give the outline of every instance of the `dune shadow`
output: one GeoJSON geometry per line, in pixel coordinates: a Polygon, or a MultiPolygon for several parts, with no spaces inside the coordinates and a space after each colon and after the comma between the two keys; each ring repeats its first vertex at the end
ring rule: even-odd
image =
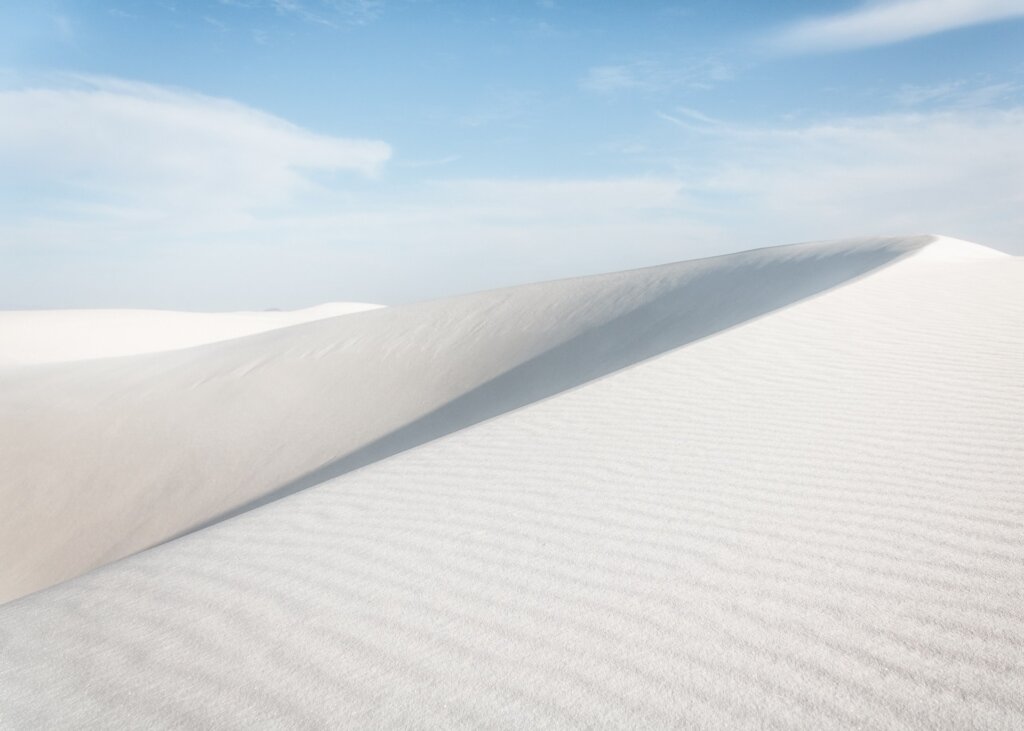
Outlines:
{"type": "Polygon", "coordinates": [[[219,515],[176,536],[185,535],[492,418],[552,396],[752,320],[857,279],[907,254],[897,247],[882,247],[747,263],[732,267],[710,268],[636,307],[520,364],[401,427],[262,496],[219,515]]]}

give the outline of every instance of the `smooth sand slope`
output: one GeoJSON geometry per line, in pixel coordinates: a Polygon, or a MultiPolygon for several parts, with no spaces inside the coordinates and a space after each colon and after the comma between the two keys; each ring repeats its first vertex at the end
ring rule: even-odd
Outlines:
{"type": "Polygon", "coordinates": [[[300,323],[373,309],[379,306],[360,303],[328,303],[323,305],[292,311],[203,313],[150,310],[35,310],[0,312],[0,367],[62,362],[122,356],[171,350],[240,337],[300,323]]]}
{"type": "MultiPolygon", "coordinates": [[[[1024,261],[961,242],[920,238],[791,247],[366,313],[172,354],[65,367],[45,367],[4,378],[4,414],[35,413],[52,430],[64,419],[91,419],[89,431],[108,429],[93,389],[120,383],[118,413],[193,415],[197,446],[232,426],[217,444],[229,455],[197,462],[176,482],[189,446],[174,430],[148,442],[138,421],[120,434],[163,477],[154,480],[112,445],[103,457],[91,455],[110,430],[45,471],[32,465],[46,432],[2,463],[25,471],[20,492],[3,489],[6,506],[41,479],[58,494],[50,527],[32,499],[15,508],[36,526],[1,551],[16,558],[74,522],[69,504],[110,532],[149,525],[130,511],[116,517],[91,478],[144,513],[147,496],[127,476],[153,492],[151,512],[182,516],[178,504],[199,505],[201,493],[247,484],[241,443],[260,444],[255,475],[290,454],[292,467],[338,460],[318,474],[346,468],[344,455],[365,444],[411,443],[441,429],[430,414],[447,414],[450,434],[0,608],[0,727],[152,726],[157,727],[822,727],[1021,728],[1024,717],[1024,261]],[[220,401],[204,413],[180,395],[208,386],[220,401]],[[473,403],[476,392],[511,409],[497,415],[473,403]],[[56,392],[61,407],[77,393],[79,412],[42,406],[56,392]],[[246,402],[239,394],[256,387],[263,400],[246,402]],[[480,414],[497,418],[456,431],[480,414]],[[281,405],[279,430],[267,402],[281,405]],[[355,415],[324,416],[342,404],[355,415]]],[[[83,528],[62,534],[82,552],[95,548],[83,528]]]]}
{"type": "Polygon", "coordinates": [[[0,462],[8,467],[0,491],[0,520],[0,601],[26,594],[256,505],[706,336],[855,278],[928,246],[929,236],[907,239],[878,239],[838,245],[798,245],[628,272],[539,284],[348,315],[184,350],[125,358],[11,369],[0,377],[0,462]]]}

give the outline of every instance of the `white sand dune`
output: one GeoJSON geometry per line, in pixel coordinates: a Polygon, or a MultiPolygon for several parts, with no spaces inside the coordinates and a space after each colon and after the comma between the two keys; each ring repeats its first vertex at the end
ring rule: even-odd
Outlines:
{"type": "Polygon", "coordinates": [[[10,466],[0,490],[0,504],[15,508],[0,514],[0,554],[8,558],[0,571],[0,602],[39,589],[232,514],[576,385],[812,295],[928,246],[930,237],[880,239],[849,245],[799,245],[622,273],[512,288],[409,306],[374,310],[184,350],[125,358],[16,369],[0,381],[0,463],[10,466]]]}
{"type": "Polygon", "coordinates": [[[114,357],[172,350],[249,335],[291,325],[373,309],[379,306],[361,303],[329,303],[293,311],[204,313],[151,310],[33,310],[0,312],[0,367],[114,357]]]}
{"type": "Polygon", "coordinates": [[[3,589],[15,597],[272,497],[293,495],[0,607],[0,727],[721,727],[1020,728],[1024,718],[1024,261],[956,240],[917,236],[796,246],[373,311],[177,352],[13,370],[0,379],[3,589]]]}

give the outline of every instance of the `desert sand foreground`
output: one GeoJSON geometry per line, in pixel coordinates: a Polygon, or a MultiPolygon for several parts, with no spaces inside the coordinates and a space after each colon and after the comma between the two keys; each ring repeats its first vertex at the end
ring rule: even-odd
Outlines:
{"type": "Polygon", "coordinates": [[[335,316],[158,352],[99,357],[36,334],[0,359],[0,631],[0,728],[408,728],[555,727],[1023,728],[1024,724],[1024,260],[953,238],[922,236],[803,244],[335,316]]]}

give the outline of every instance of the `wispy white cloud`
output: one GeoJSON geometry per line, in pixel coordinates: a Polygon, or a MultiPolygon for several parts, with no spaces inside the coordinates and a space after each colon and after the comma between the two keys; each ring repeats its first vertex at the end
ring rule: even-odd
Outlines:
{"type": "Polygon", "coordinates": [[[222,31],[228,30],[228,25],[222,21],[216,18],[209,16],[203,16],[202,18],[204,22],[222,31]]]}
{"type": "Polygon", "coordinates": [[[322,176],[346,171],[372,177],[390,157],[390,146],[378,141],[340,138],[313,133],[281,119],[231,101],[144,84],[89,77],[66,78],[48,88],[25,88],[0,91],[0,183],[36,193],[35,207],[49,206],[51,215],[73,210],[77,218],[94,214],[102,218],[115,209],[132,216],[200,226],[290,204],[297,196],[316,195],[323,186],[322,176]]]}
{"type": "Polygon", "coordinates": [[[1020,96],[1022,85],[1012,82],[984,83],[979,84],[966,80],[958,80],[929,85],[902,85],[893,96],[894,101],[902,107],[940,106],[970,108],[990,107],[1011,102],[1020,96]]]}
{"type": "Polygon", "coordinates": [[[842,118],[801,126],[756,127],[747,125],[700,123],[701,143],[711,161],[688,173],[685,187],[703,216],[735,216],[734,230],[752,235],[767,234],[775,241],[823,238],[879,232],[930,232],[951,234],[1024,253],[1019,233],[1024,227],[1024,109],[954,108],[931,111],[842,118]]]}
{"type": "Polygon", "coordinates": [[[902,107],[913,107],[936,102],[941,102],[961,93],[964,85],[963,81],[958,80],[926,85],[904,84],[893,94],[893,100],[902,107]]]}
{"type": "Polygon", "coordinates": [[[642,89],[647,90],[654,88],[652,80],[634,65],[605,65],[590,68],[580,83],[583,89],[600,93],[612,93],[624,90],[642,89]]]}
{"type": "Polygon", "coordinates": [[[721,119],[714,118],[697,110],[686,107],[678,106],[670,112],[657,112],[658,117],[674,125],[688,130],[692,132],[707,133],[718,135],[729,129],[738,129],[733,125],[721,119]]]}
{"type": "Polygon", "coordinates": [[[331,27],[337,27],[343,25],[361,25],[376,19],[384,9],[384,0],[269,0],[270,4],[281,14],[290,15],[318,24],[331,27]]]}
{"type": "Polygon", "coordinates": [[[475,128],[499,122],[507,122],[524,116],[536,105],[540,97],[537,91],[514,89],[503,89],[489,92],[483,98],[472,110],[456,116],[456,122],[461,126],[475,128]]]}
{"type": "Polygon", "coordinates": [[[784,51],[799,52],[843,50],[894,43],[963,27],[1024,16],[1024,0],[874,0],[866,2],[850,11],[802,20],[781,30],[772,39],[772,45],[784,51]]]}
{"type": "Polygon", "coordinates": [[[587,91],[604,94],[633,91],[652,92],[666,91],[683,87],[694,89],[709,89],[733,76],[728,65],[715,58],[709,58],[687,63],[671,63],[657,60],[643,59],[620,64],[602,65],[591,67],[580,81],[580,87],[587,91]]]}
{"type": "Polygon", "coordinates": [[[318,25],[333,28],[356,25],[363,25],[375,20],[380,16],[386,5],[386,0],[219,0],[220,5],[241,9],[252,9],[268,8],[283,16],[291,17],[318,25]]]}

